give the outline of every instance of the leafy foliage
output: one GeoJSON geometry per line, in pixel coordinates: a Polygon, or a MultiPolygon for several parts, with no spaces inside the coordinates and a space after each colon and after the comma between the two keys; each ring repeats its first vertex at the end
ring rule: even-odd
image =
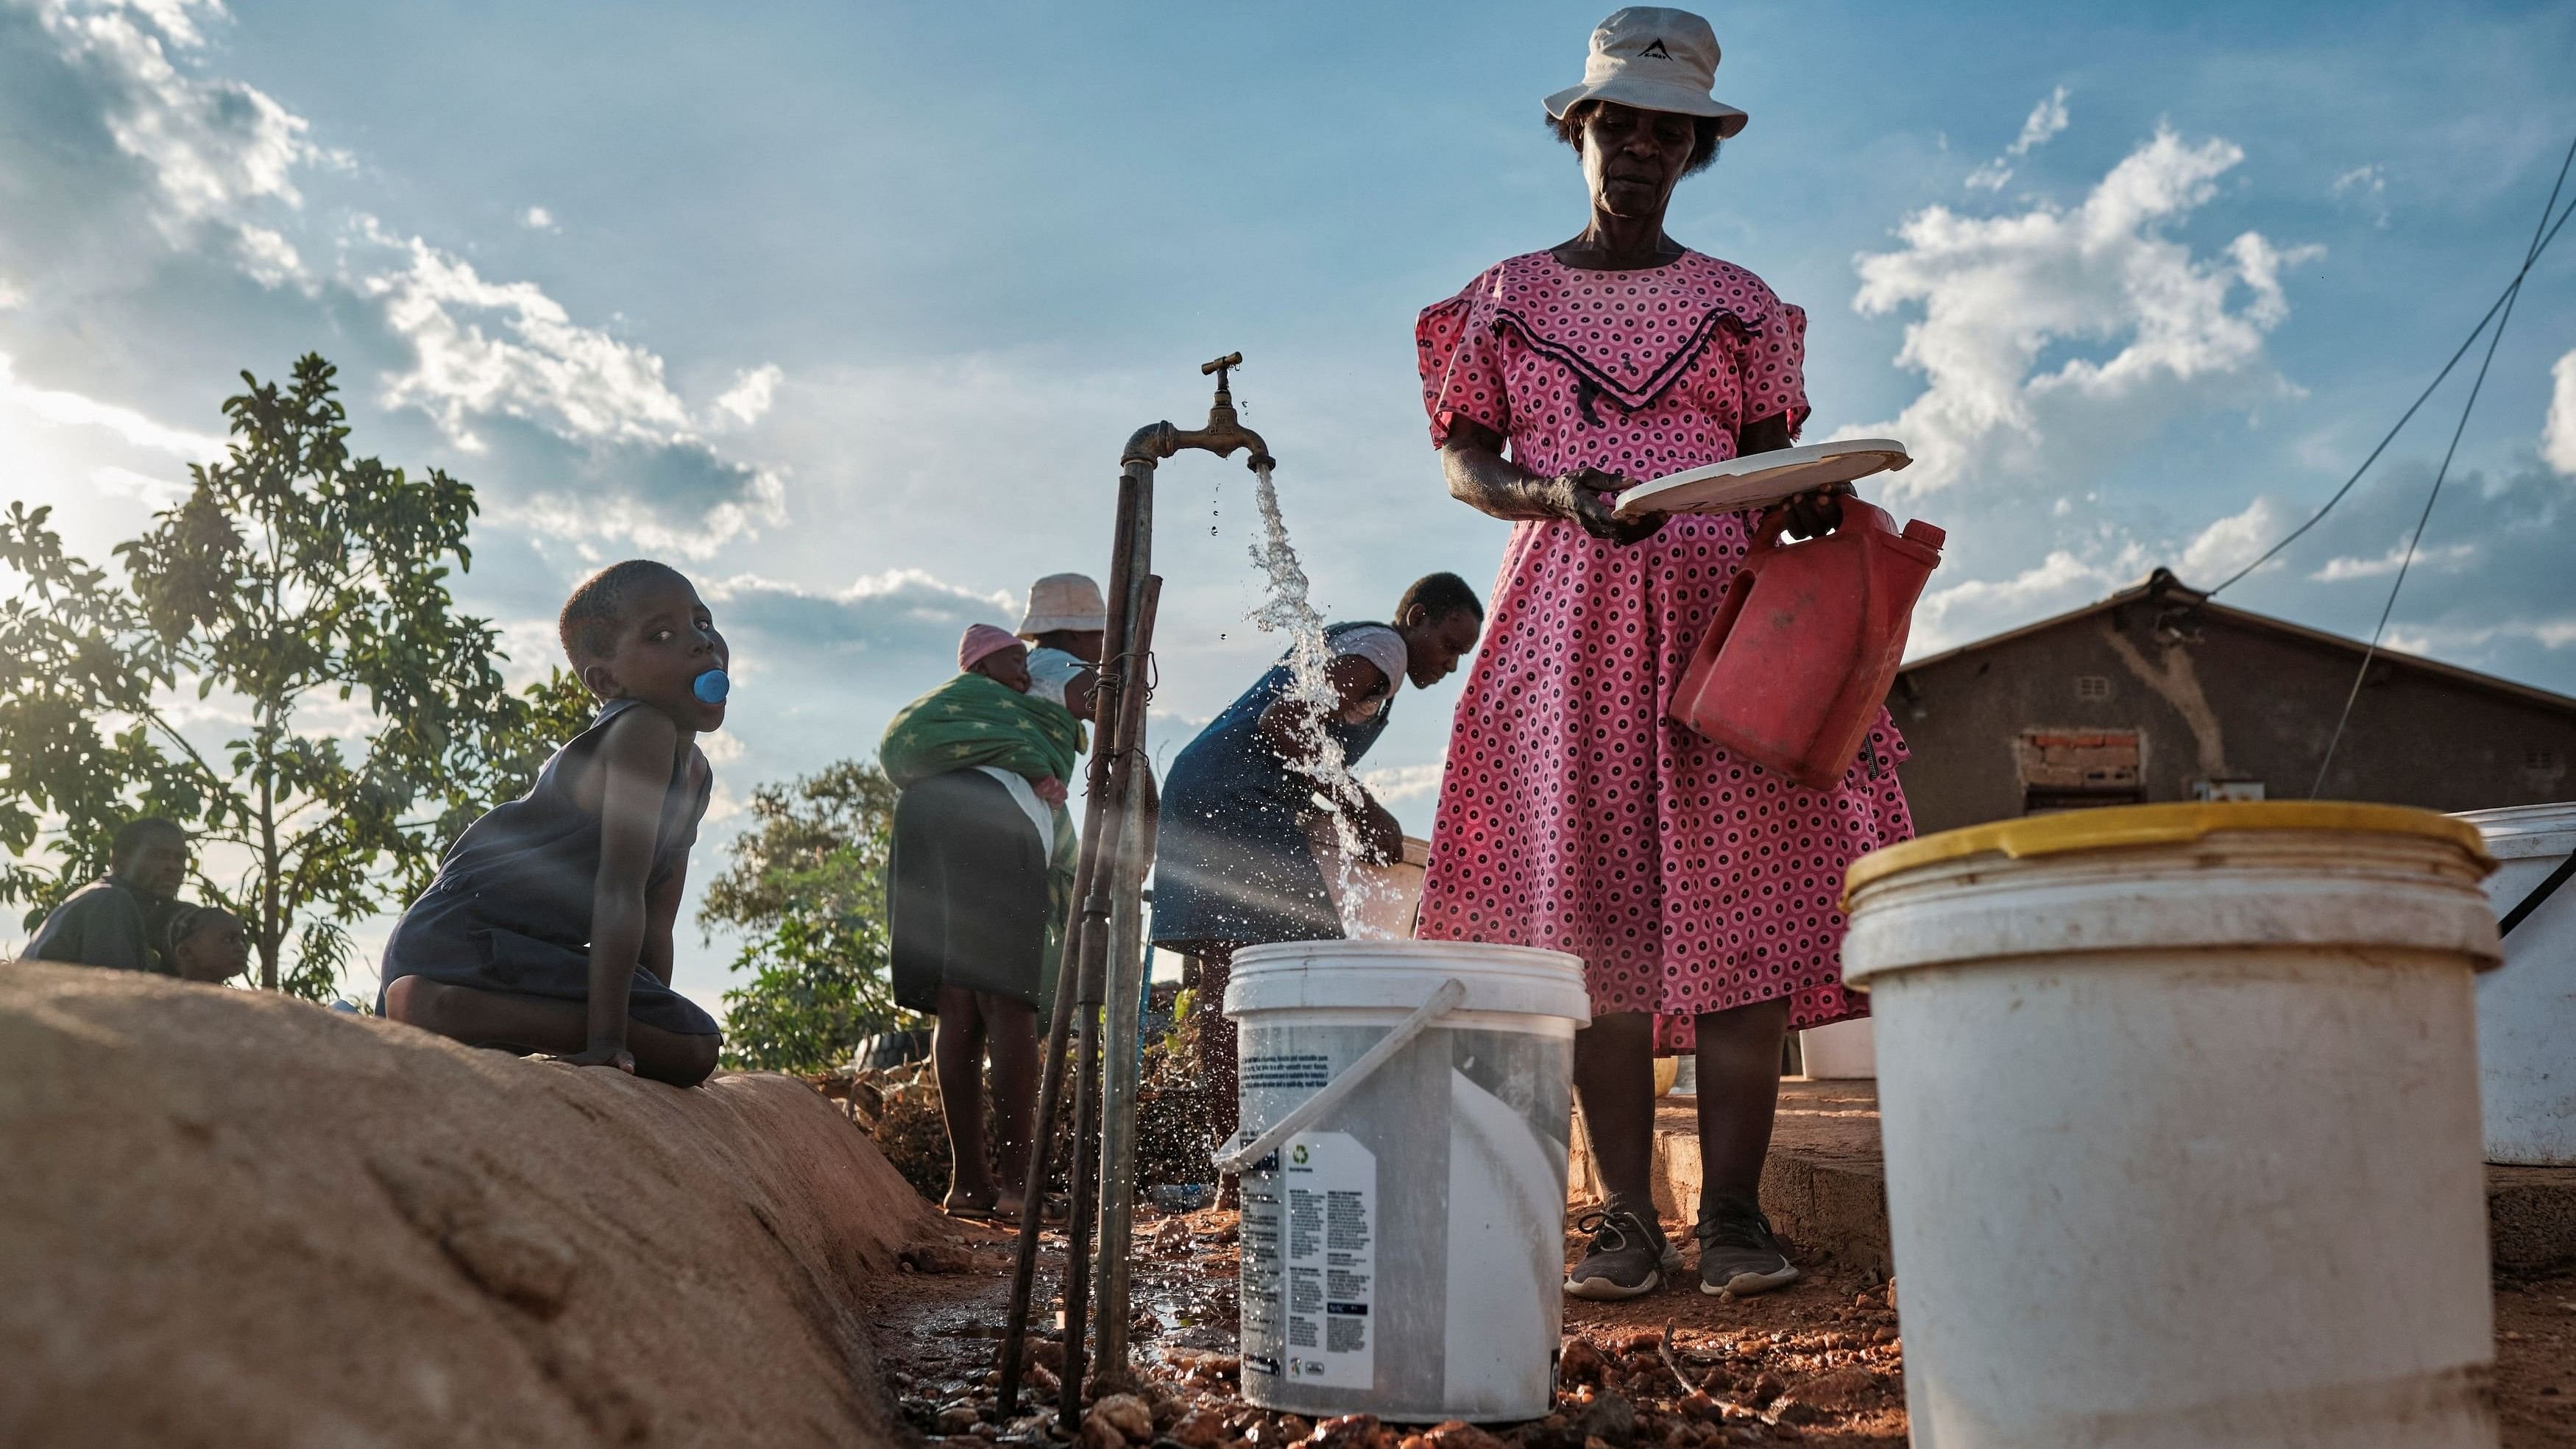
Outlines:
{"type": "Polygon", "coordinates": [[[896,790],[874,763],[844,760],[791,782],[760,786],[750,807],[756,824],[731,843],[732,863],[706,890],[699,916],[702,928],[726,923],[753,933],[731,968],[751,975],[748,983],[727,992],[725,1066],[810,1073],[846,1063],[860,1039],[897,1026],[904,1015],[893,1005],[885,890],[896,790]]]}
{"type": "Polygon", "coordinates": [[[513,695],[497,673],[494,630],[454,609],[446,580],[471,564],[465,536],[476,509],[472,487],[434,468],[419,477],[352,454],[330,363],[307,355],[286,388],[242,374],[248,390],[223,402],[232,435],[224,460],[192,468],[191,494],[117,549],[124,584],[64,551],[43,510],[13,504],[0,522],[0,560],[21,577],[19,595],[0,606],[0,900],[46,908],[102,869],[118,821],[148,811],[191,823],[202,862],[221,861],[230,878],[199,877],[206,895],[248,922],[262,986],[327,997],[350,953],[348,926],[425,886],[440,851],[482,808],[523,788],[573,712],[564,675],[513,695]],[[59,869],[43,871],[30,855],[47,835],[59,869]]]}

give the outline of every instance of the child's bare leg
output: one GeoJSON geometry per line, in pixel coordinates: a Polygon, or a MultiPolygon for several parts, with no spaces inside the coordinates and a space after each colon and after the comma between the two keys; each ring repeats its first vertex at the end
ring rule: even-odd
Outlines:
{"type": "Polygon", "coordinates": [[[952,1185],[943,1202],[943,1209],[990,1209],[998,1197],[987,1154],[983,1122],[983,1065],[986,1031],[975,993],[967,988],[941,985],[932,1056],[952,1155],[952,1185]]]}
{"type": "Polygon", "coordinates": [[[1034,1007],[1014,998],[993,993],[978,993],[977,1004],[986,1029],[991,1065],[999,1165],[997,1211],[1007,1219],[1017,1217],[1031,1184],[1032,1128],[1039,1067],[1034,1007]]]}
{"type": "MultiPolygon", "coordinates": [[[[437,982],[415,975],[398,978],[385,991],[388,1017],[472,1045],[552,1053],[578,1052],[588,1044],[587,1012],[581,1003],[485,991],[437,982]]],[[[718,1037],[673,1033],[630,1019],[627,1046],[635,1060],[638,1075],[681,1087],[695,1086],[714,1071],[722,1040],[718,1037]]]]}

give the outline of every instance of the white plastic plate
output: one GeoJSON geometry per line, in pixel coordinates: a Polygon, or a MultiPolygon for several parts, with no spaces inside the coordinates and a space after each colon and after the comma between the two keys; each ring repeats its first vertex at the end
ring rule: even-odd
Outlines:
{"type": "Polygon", "coordinates": [[[1900,441],[1865,437],[1747,455],[1638,484],[1618,495],[1614,513],[1623,518],[1652,513],[1721,513],[1764,508],[1806,491],[1909,466],[1912,460],[1900,441]]]}

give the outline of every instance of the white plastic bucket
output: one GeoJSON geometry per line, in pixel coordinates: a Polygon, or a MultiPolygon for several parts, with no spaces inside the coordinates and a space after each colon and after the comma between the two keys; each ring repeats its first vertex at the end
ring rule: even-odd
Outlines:
{"type": "Polygon", "coordinates": [[[2127,807],[2017,820],[1932,837],[1865,856],[1850,869],[1843,976],[1872,994],[1894,1262],[1902,1282],[1912,1443],[1973,1449],[2435,1449],[2496,1444],[2485,1212],[2478,1132],[2472,973],[2497,961],[2496,925],[2476,884],[2489,868],[2474,831],[2449,817],[2392,807],[2277,802],[2127,807]]]}
{"type": "Polygon", "coordinates": [[[1800,1059],[1803,1075],[1810,1079],[1867,1079],[1876,1076],[1874,1032],[1869,1018],[1861,1017],[1799,1032],[1800,1059]]]}
{"type": "Polygon", "coordinates": [[[1242,1164],[1242,1392],[1255,1405],[1316,1417],[1363,1412],[1398,1421],[1521,1421],[1549,1412],[1560,1334],[1573,1034],[1590,1020],[1580,962],[1558,952],[1454,942],[1325,941],[1256,946],[1236,954],[1223,1007],[1239,1026],[1240,1130],[1234,1150],[1259,1149],[1242,1164]]]}
{"type": "Polygon", "coordinates": [[[1319,820],[1309,828],[1309,841],[1329,900],[1350,938],[1374,940],[1412,939],[1427,873],[1428,841],[1404,836],[1401,858],[1383,865],[1342,857],[1337,835],[1329,820],[1319,820]]]}
{"type": "MultiPolygon", "coordinates": [[[[2477,982],[2477,1011],[2485,1152],[2492,1163],[2576,1166],[2576,881],[2567,881],[2531,910],[2503,940],[2504,967],[2477,982]]],[[[2499,867],[2485,885],[2492,907],[2501,918],[2532,896],[2576,849],[2576,801],[2468,813],[2458,817],[2477,827],[2499,867]]]]}

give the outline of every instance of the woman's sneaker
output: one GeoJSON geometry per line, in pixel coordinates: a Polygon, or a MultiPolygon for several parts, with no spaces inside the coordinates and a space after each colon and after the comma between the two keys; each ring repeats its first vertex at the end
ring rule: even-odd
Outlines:
{"type": "Polygon", "coordinates": [[[1752,1201],[1720,1197],[1703,1215],[1694,1232],[1700,1246],[1699,1269],[1702,1293],[1713,1295],[1729,1293],[1742,1297],[1768,1292],[1793,1282],[1801,1275],[1782,1250],[1767,1218],[1752,1201]]]}
{"type": "Polygon", "coordinates": [[[1578,1220],[1577,1231],[1592,1233],[1592,1248],[1567,1276],[1563,1290],[1571,1296],[1591,1300],[1619,1300],[1641,1296],[1659,1287],[1664,1269],[1677,1269],[1683,1264],[1680,1252],[1667,1241],[1657,1224],[1631,1211],[1593,1212],[1578,1220]]]}

